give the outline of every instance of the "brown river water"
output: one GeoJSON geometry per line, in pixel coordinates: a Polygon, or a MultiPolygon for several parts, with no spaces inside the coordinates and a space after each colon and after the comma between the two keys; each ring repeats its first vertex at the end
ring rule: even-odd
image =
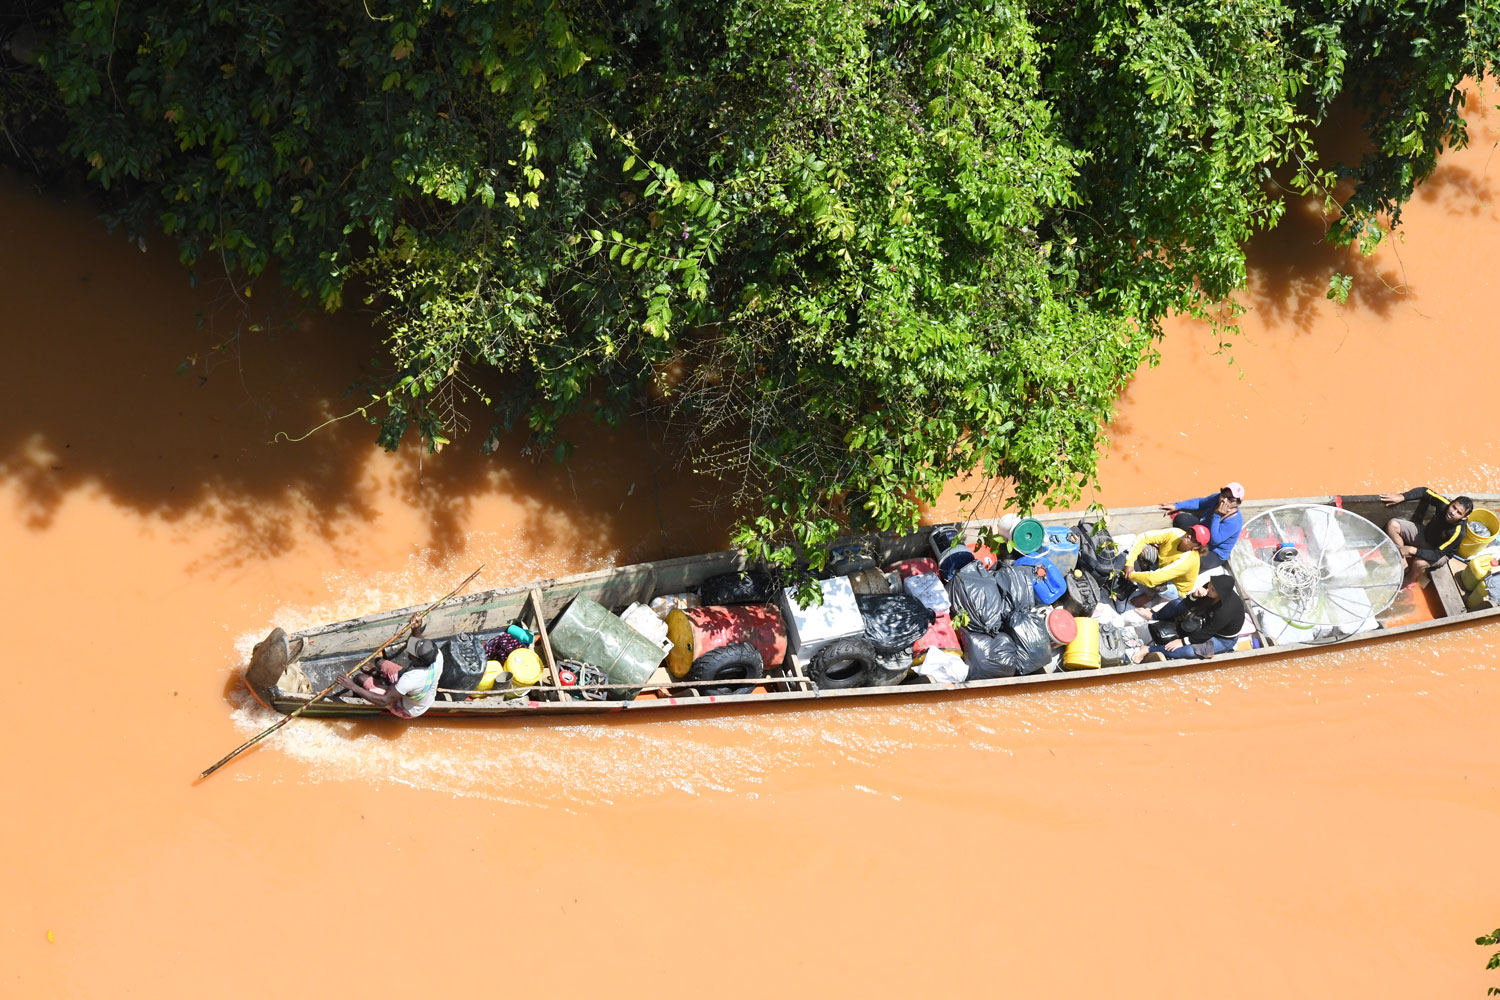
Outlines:
{"type": "MultiPolygon", "coordinates": [[[[721,521],[639,428],[585,432],[569,468],[528,461],[511,440],[490,460],[468,443],[435,456],[380,453],[366,424],[344,420],[299,443],[283,441],[354,405],[343,394],[379,341],[357,312],[245,335],[179,376],[178,362],[235,329],[229,289],[190,289],[165,240],[142,250],[104,232],[85,203],[60,203],[0,174],[0,316],[8,377],[0,433],[0,602],[13,616],[0,751],[0,853],[7,861],[0,917],[0,997],[459,995],[669,996],[1478,997],[1494,981],[1474,937],[1498,925],[1500,626],[1481,627],[1238,668],[1026,693],[837,708],[541,726],[296,722],[204,783],[197,773],[273,718],[240,694],[234,672],[273,623],[296,628],[435,598],[483,561],[482,587],[721,546],[721,521]]],[[[1276,233],[1254,243],[1242,334],[1224,354],[1202,327],[1172,323],[1159,367],[1143,371],[1123,398],[1095,500],[1120,506],[1199,496],[1234,478],[1259,497],[1435,488],[1500,489],[1495,260],[1500,259],[1498,113],[1472,115],[1473,146],[1448,156],[1408,209],[1400,237],[1367,261],[1326,247],[1316,208],[1299,204],[1276,233]],[[1355,275],[1347,306],[1324,300],[1335,268],[1355,275]]]]}

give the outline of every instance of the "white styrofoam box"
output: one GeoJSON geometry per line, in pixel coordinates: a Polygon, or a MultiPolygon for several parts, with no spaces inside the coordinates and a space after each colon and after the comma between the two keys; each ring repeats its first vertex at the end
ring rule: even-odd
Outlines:
{"type": "Polygon", "coordinates": [[[858,608],[851,582],[843,576],[819,581],[824,603],[820,606],[805,608],[796,603],[794,587],[783,589],[779,602],[788,632],[788,647],[790,652],[801,657],[810,657],[825,645],[833,640],[864,633],[864,622],[858,608]]]}
{"type": "Polygon", "coordinates": [[[951,610],[949,595],[938,576],[934,574],[920,574],[909,577],[901,583],[906,593],[915,598],[936,614],[948,614],[951,610]]]}

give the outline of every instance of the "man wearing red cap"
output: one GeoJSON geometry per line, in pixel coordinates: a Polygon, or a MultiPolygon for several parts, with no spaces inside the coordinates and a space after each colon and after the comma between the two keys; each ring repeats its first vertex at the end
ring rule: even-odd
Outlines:
{"type": "Polygon", "coordinates": [[[1219,492],[1203,497],[1160,506],[1172,519],[1173,526],[1185,530],[1196,524],[1206,526],[1210,535],[1207,549],[1220,562],[1227,562],[1231,553],[1243,530],[1243,518],[1239,511],[1244,495],[1244,488],[1239,482],[1230,482],[1222,487],[1219,492]]]}
{"type": "Polygon", "coordinates": [[[1127,554],[1125,575],[1141,587],[1166,589],[1169,583],[1175,591],[1174,597],[1186,597],[1194,590],[1200,570],[1200,554],[1211,538],[1208,528],[1196,523],[1189,531],[1174,527],[1139,534],[1127,554]]]}

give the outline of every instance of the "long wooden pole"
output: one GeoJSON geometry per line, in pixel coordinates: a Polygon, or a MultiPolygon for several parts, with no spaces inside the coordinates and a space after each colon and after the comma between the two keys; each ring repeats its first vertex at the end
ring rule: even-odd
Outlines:
{"type": "Polygon", "coordinates": [[[372,661],[381,651],[407,634],[434,610],[456,596],[471,583],[484,567],[483,562],[455,588],[420,612],[410,617],[404,626],[362,660],[341,675],[306,703],[254,737],[248,740],[202,772],[199,780],[209,776],[246,750],[270,736],[338,688],[340,680],[350,677],[372,661]]]}

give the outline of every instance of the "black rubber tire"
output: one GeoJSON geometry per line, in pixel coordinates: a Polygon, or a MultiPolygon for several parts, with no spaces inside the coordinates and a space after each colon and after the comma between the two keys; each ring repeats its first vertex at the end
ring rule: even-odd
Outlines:
{"type": "Polygon", "coordinates": [[[727,645],[710,651],[694,660],[687,676],[691,680],[723,680],[740,682],[731,684],[701,686],[696,689],[702,694],[716,697],[737,694],[750,694],[765,675],[763,658],[755,646],[746,641],[727,645]]]}
{"type": "Polygon", "coordinates": [[[822,647],[812,658],[808,667],[808,676],[816,687],[827,690],[856,688],[870,686],[872,674],[876,667],[877,651],[865,637],[855,636],[836,640],[822,647]]]}

